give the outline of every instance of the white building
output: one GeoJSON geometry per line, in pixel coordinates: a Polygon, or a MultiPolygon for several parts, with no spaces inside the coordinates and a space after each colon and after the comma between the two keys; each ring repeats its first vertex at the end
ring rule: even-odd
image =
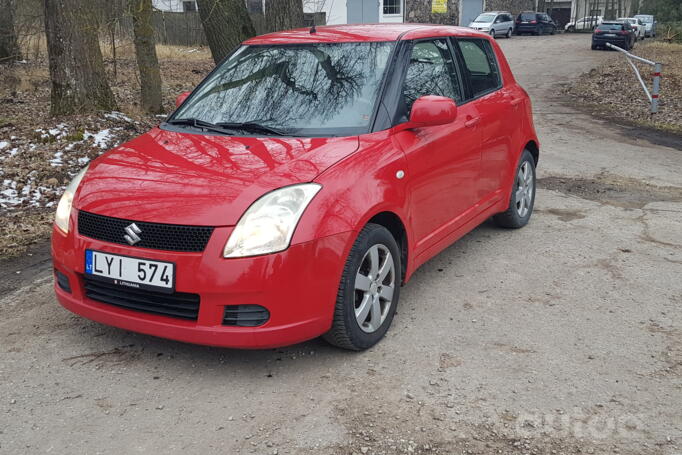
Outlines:
{"type": "Polygon", "coordinates": [[[166,12],[184,12],[197,11],[197,6],[195,0],[152,0],[152,5],[155,9],[166,12]]]}
{"type": "Polygon", "coordinates": [[[405,0],[303,0],[304,8],[305,13],[325,12],[326,16],[326,21],[327,25],[343,24],[366,23],[403,23],[405,0]]]}

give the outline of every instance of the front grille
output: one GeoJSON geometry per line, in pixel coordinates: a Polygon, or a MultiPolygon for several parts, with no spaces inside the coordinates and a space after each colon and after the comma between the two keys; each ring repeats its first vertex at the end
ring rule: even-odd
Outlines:
{"type": "Polygon", "coordinates": [[[172,317],[193,320],[197,320],[199,310],[200,296],[196,294],[176,292],[172,294],[168,294],[145,290],[126,288],[84,276],[85,290],[85,295],[92,300],[132,310],[172,317]]]}
{"type": "Polygon", "coordinates": [[[124,237],[126,233],[125,229],[134,222],[140,230],[139,236],[141,240],[133,246],[159,250],[186,252],[200,252],[204,250],[213,231],[214,227],[163,224],[135,221],[98,215],[83,211],[78,212],[78,230],[80,235],[107,242],[128,245],[124,237]]]}
{"type": "Polygon", "coordinates": [[[231,305],[229,306],[225,306],[223,325],[249,327],[254,327],[262,325],[268,320],[270,315],[267,309],[259,305],[231,305]]]}

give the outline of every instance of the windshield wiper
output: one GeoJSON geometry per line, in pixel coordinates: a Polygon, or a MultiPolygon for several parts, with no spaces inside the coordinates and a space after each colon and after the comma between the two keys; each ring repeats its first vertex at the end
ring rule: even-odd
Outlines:
{"type": "Polygon", "coordinates": [[[216,124],[216,126],[224,128],[241,130],[249,132],[271,134],[269,135],[286,136],[291,134],[286,131],[273,127],[268,126],[255,122],[221,122],[216,124]]]}
{"type": "Polygon", "coordinates": [[[181,118],[177,119],[173,119],[165,122],[172,125],[185,125],[192,126],[196,128],[208,130],[216,132],[223,134],[230,134],[230,132],[220,125],[215,124],[202,120],[195,118],[181,118]]]}

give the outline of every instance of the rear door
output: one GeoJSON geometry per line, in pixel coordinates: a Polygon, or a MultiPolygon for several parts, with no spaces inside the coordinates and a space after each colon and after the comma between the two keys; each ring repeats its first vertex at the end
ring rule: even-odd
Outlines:
{"type": "Polygon", "coordinates": [[[495,54],[490,42],[484,38],[457,38],[455,42],[463,66],[462,70],[467,86],[468,103],[474,106],[480,119],[479,126],[481,137],[481,166],[477,199],[482,201],[496,197],[508,171],[510,158],[512,154],[512,143],[518,135],[519,105],[522,99],[517,86],[504,86],[495,54]]]}
{"type": "Polygon", "coordinates": [[[453,99],[458,106],[457,118],[449,124],[411,129],[399,132],[394,137],[397,144],[405,154],[408,166],[407,172],[410,197],[410,220],[416,240],[417,252],[423,251],[451,232],[460,224],[464,214],[476,203],[480,162],[480,134],[478,126],[478,114],[473,104],[461,105],[465,92],[451,44],[447,38],[419,40],[413,43],[400,95],[405,115],[402,121],[407,120],[412,105],[417,98],[427,95],[445,96],[453,99]]]}

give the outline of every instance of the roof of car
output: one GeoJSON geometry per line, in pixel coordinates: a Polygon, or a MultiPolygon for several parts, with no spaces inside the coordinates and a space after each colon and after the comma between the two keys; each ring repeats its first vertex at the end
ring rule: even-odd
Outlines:
{"type": "Polygon", "coordinates": [[[270,44],[311,43],[334,42],[366,42],[393,41],[442,36],[487,36],[487,35],[465,27],[425,24],[406,24],[363,24],[349,25],[317,26],[315,32],[311,33],[310,27],[272,33],[254,37],[247,40],[243,43],[249,45],[270,44]]]}

